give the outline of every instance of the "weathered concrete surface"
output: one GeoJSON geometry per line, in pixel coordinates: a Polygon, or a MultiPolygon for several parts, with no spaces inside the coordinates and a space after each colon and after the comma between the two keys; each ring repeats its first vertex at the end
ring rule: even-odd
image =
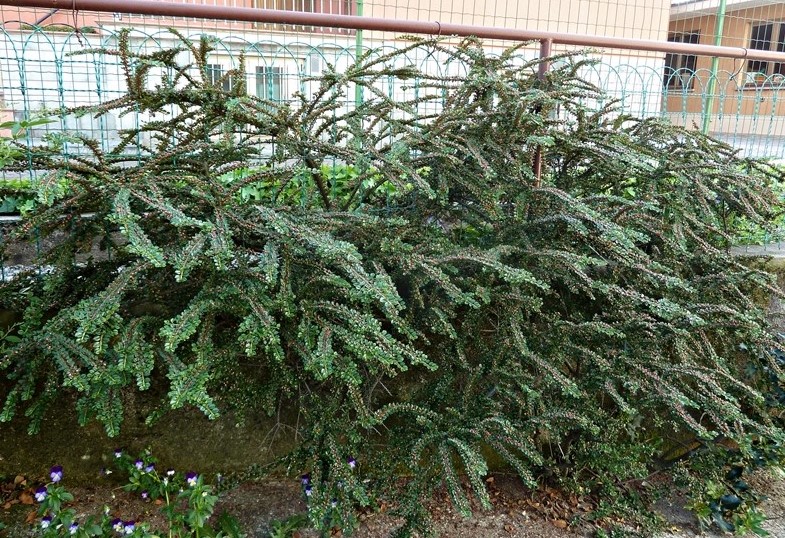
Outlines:
{"type": "MultiPolygon", "coordinates": [[[[743,258],[761,258],[765,268],[775,274],[776,274],[779,288],[785,291],[785,243],[779,243],[763,246],[744,246],[731,248],[731,252],[743,258]]],[[[769,300],[768,310],[771,323],[778,332],[785,333],[785,301],[782,297],[772,296],[769,300]]]]}
{"type": "Polygon", "coordinates": [[[294,443],[289,430],[276,428],[275,420],[264,417],[248,420],[241,425],[231,413],[211,422],[197,410],[182,410],[169,411],[155,424],[148,426],[143,421],[159,400],[129,389],[127,407],[128,411],[119,436],[115,438],[108,438],[101,424],[93,422],[81,428],[77,423],[73,403],[65,398],[49,412],[38,435],[31,436],[27,434],[28,421],[22,416],[16,417],[9,423],[0,424],[0,476],[20,474],[34,477],[44,475],[51,465],[59,464],[68,469],[70,485],[86,484],[93,481],[116,447],[123,447],[133,454],[149,447],[163,466],[181,469],[194,469],[207,473],[242,471],[254,464],[263,464],[294,443]],[[276,435],[286,431],[288,436],[276,435]]]}
{"type": "MultiPolygon", "coordinates": [[[[759,471],[750,477],[750,483],[764,498],[759,508],[766,514],[767,520],[763,522],[762,527],[773,538],[785,538],[785,480],[782,475],[772,471],[759,471]]],[[[691,538],[699,536],[706,538],[720,538],[730,536],[714,530],[702,532],[694,515],[684,508],[687,499],[677,493],[661,501],[657,504],[656,508],[665,518],[669,525],[675,527],[672,531],[661,534],[658,538],[691,538]]]]}
{"type": "Polygon", "coordinates": [[[757,256],[770,257],[773,264],[785,264],[785,242],[775,243],[767,245],[759,245],[739,246],[731,248],[731,253],[741,256],[757,256]]]}
{"type": "MultiPolygon", "coordinates": [[[[159,421],[150,427],[145,424],[145,418],[155,409],[167,405],[165,393],[140,392],[131,387],[123,393],[126,417],[121,427],[121,435],[114,439],[108,438],[102,425],[94,422],[82,428],[77,423],[74,402],[66,398],[58,402],[48,414],[38,435],[27,435],[28,420],[23,415],[24,406],[11,423],[0,423],[0,476],[10,473],[41,477],[51,465],[60,464],[69,469],[71,484],[90,483],[103,465],[103,460],[112,453],[115,447],[125,447],[135,453],[149,447],[162,464],[180,469],[198,469],[201,473],[242,471],[254,464],[262,464],[293,445],[292,430],[278,427],[275,420],[264,416],[252,417],[241,423],[231,413],[212,422],[196,409],[167,411],[159,421]]],[[[51,236],[9,245],[0,278],[10,279],[20,271],[36,266],[38,254],[51,248],[64,239],[66,234],[59,232],[51,236]]],[[[86,263],[89,259],[104,260],[109,255],[99,236],[75,258],[75,263],[86,263]]],[[[0,221],[0,237],[7,235],[18,219],[2,217],[0,221]]],[[[0,328],[17,321],[12,311],[0,311],[0,328]]],[[[0,408],[3,402],[3,380],[0,375],[0,408]]],[[[122,237],[113,232],[112,237],[116,244],[122,244],[122,237]]],[[[160,380],[153,386],[164,387],[166,380],[160,380]]]]}

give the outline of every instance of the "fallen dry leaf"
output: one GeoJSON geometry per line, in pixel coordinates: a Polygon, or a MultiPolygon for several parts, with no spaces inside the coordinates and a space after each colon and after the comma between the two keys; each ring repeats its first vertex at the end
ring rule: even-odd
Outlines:
{"type": "Polygon", "coordinates": [[[21,485],[25,485],[26,481],[25,477],[21,475],[17,475],[14,480],[14,485],[17,486],[21,484],[21,485]]]}
{"type": "Polygon", "coordinates": [[[34,511],[32,511],[28,513],[25,520],[26,523],[33,523],[36,519],[36,512],[34,511]]]}
{"type": "Polygon", "coordinates": [[[566,521],[562,519],[558,519],[554,521],[553,522],[554,526],[561,529],[566,529],[568,525],[567,521],[566,521]]]}
{"type": "Polygon", "coordinates": [[[31,505],[34,504],[34,499],[32,495],[27,491],[24,491],[20,493],[19,497],[19,501],[23,504],[27,505],[31,505]]]}

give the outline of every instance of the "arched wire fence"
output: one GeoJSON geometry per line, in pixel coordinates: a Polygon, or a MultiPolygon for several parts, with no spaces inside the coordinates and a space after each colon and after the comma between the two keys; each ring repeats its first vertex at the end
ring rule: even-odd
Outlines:
{"type": "MultiPolygon", "coordinates": [[[[781,94],[785,81],[785,76],[777,74],[755,79],[744,73],[721,71],[714,75],[707,69],[666,71],[663,59],[655,55],[596,55],[596,63],[584,69],[582,75],[605,92],[608,100],[617,100],[623,112],[636,116],[659,116],[686,127],[700,126],[709,115],[709,133],[736,146],[747,155],[779,159],[785,158],[785,105],[781,94]],[[714,90],[710,111],[706,106],[712,86],[714,90]]],[[[84,105],[95,105],[120,96],[126,89],[117,57],[96,52],[79,54],[86,49],[116,48],[118,36],[117,29],[92,29],[94,33],[59,31],[37,28],[21,31],[0,26],[0,116],[4,121],[50,115],[61,120],[30,132],[33,143],[41,134],[55,130],[81,130],[107,145],[116,137],[118,131],[142,120],[140,116],[120,118],[106,115],[99,119],[65,117],[60,115],[61,109],[84,105]]],[[[215,30],[212,74],[216,79],[237,66],[240,56],[245,59],[247,92],[278,102],[292,101],[296,91],[307,95],[319,84],[313,80],[331,66],[340,71],[354,61],[356,50],[352,41],[301,39],[295,34],[277,36],[215,30]]],[[[131,32],[132,45],[140,52],[151,52],[174,46],[177,38],[165,28],[141,28],[131,32]]],[[[434,52],[414,49],[405,59],[424,72],[439,75],[461,73],[461,66],[449,65],[434,52]]],[[[390,81],[384,90],[392,97],[407,88],[416,93],[422,81],[390,81]]],[[[365,48],[377,56],[395,50],[401,43],[374,46],[372,42],[365,48]]],[[[194,28],[184,33],[188,38],[197,39],[204,33],[194,28]]],[[[354,106],[355,96],[348,95],[346,107],[354,106]]],[[[535,59],[538,51],[533,47],[525,52],[535,59]]]]}
{"type": "MultiPolygon", "coordinates": [[[[104,53],[100,49],[117,49],[120,26],[88,28],[78,32],[32,26],[2,25],[0,29],[0,122],[48,117],[53,121],[26,130],[27,144],[42,144],[46,137],[76,131],[100,142],[105,150],[118,144],[121,130],[136,127],[152,118],[136,113],[123,116],[109,113],[96,117],[68,114],[71,107],[101,104],[124,95],[127,88],[118,56],[104,53]]],[[[689,128],[700,128],[708,117],[709,133],[737,147],[744,155],[785,160],[785,108],[783,90],[785,79],[781,74],[758,78],[723,70],[713,75],[709,70],[667,69],[663,54],[600,55],[596,50],[585,53],[596,61],[584,67],[580,75],[604,91],[606,96],[591,105],[600,108],[615,100],[621,113],[642,117],[656,116],[689,128]]],[[[245,86],[248,94],[297,107],[297,93],[308,96],[318,89],[318,77],[331,68],[341,72],[353,63],[358,50],[351,37],[248,32],[230,27],[209,29],[194,27],[181,29],[184,36],[195,41],[208,34],[214,46],[207,76],[229,85],[236,83],[227,74],[243,59],[245,67],[245,86]]],[[[423,73],[439,76],[462,77],[467,67],[427,46],[412,48],[405,56],[395,56],[396,62],[417,67],[423,73]]],[[[129,42],[135,51],[147,53],[172,48],[179,38],[166,28],[141,26],[130,31],[129,42]]],[[[390,76],[377,82],[373,90],[398,101],[414,99],[433,89],[422,79],[402,80],[390,76]]],[[[368,38],[363,47],[370,57],[381,57],[406,45],[406,41],[376,42],[368,38]]],[[[347,92],[342,101],[343,112],[351,109],[364,99],[363,93],[347,92]]],[[[441,105],[438,98],[424,101],[415,113],[426,115],[437,112],[441,105]]],[[[522,60],[537,59],[539,52],[535,46],[522,49],[522,60]]],[[[66,139],[65,152],[80,153],[84,148],[66,139]]],[[[141,138],[130,151],[140,152],[150,142],[141,138]]],[[[486,42],[489,51],[500,54],[503,45],[486,42]]],[[[31,169],[23,176],[35,182],[37,172],[31,169]]],[[[2,180],[14,180],[20,177],[3,172],[2,180]]],[[[7,276],[6,266],[0,263],[0,279],[7,276]]],[[[155,85],[156,73],[151,74],[150,83],[155,85]]]]}

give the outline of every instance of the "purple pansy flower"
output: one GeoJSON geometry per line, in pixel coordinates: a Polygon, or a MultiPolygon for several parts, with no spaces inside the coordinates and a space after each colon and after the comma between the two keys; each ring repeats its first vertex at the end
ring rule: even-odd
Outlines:
{"type": "Polygon", "coordinates": [[[307,485],[310,484],[311,479],[310,478],[310,474],[303,474],[301,478],[301,482],[303,485],[307,485]]]}
{"type": "Polygon", "coordinates": [[[78,529],[78,523],[74,521],[74,522],[71,523],[69,527],[69,534],[73,535],[76,534],[76,533],[78,529]]]}
{"type": "Polygon", "coordinates": [[[175,472],[175,470],[171,468],[166,471],[166,475],[172,477],[170,476],[174,476],[175,472]]]}
{"type": "Polygon", "coordinates": [[[111,525],[113,530],[117,532],[123,532],[124,525],[122,520],[118,518],[112,520],[111,525]]]}
{"type": "Polygon", "coordinates": [[[134,465],[138,470],[142,470],[144,466],[144,462],[143,461],[138,459],[138,460],[135,461],[134,465]]]}
{"type": "Polygon", "coordinates": [[[44,516],[46,517],[43,517],[40,524],[43,529],[45,529],[49,527],[52,521],[52,517],[48,516],[44,516]]]}
{"type": "Polygon", "coordinates": [[[131,534],[133,533],[135,529],[135,525],[134,521],[125,521],[123,525],[123,530],[125,534],[131,534]]]}
{"type": "Polygon", "coordinates": [[[356,460],[352,457],[347,458],[347,462],[350,468],[353,469],[355,468],[357,464],[356,460]]]}
{"type": "Polygon", "coordinates": [[[52,482],[56,483],[62,480],[63,474],[63,470],[62,466],[56,465],[58,466],[53,466],[50,470],[50,477],[52,482]]]}
{"type": "Polygon", "coordinates": [[[312,495],[312,487],[311,485],[307,485],[305,488],[305,495],[309,497],[312,495]]]}
{"type": "Polygon", "coordinates": [[[142,491],[141,494],[141,498],[145,500],[146,500],[149,498],[149,494],[148,491],[142,491]]]}
{"type": "Polygon", "coordinates": [[[337,499],[333,498],[331,501],[331,506],[332,508],[336,508],[338,503],[337,499]]]}
{"type": "Polygon", "coordinates": [[[114,454],[115,458],[119,458],[122,457],[123,453],[122,449],[120,448],[118,448],[114,450],[114,454]]]}
{"type": "Polygon", "coordinates": [[[40,503],[44,501],[46,498],[48,494],[47,488],[42,486],[37,489],[34,494],[35,500],[40,503]]]}
{"type": "Polygon", "coordinates": [[[197,473],[193,472],[188,472],[186,475],[186,482],[190,487],[194,487],[197,485],[198,477],[197,473]]]}
{"type": "Polygon", "coordinates": [[[154,464],[150,463],[144,468],[145,472],[149,473],[153,472],[155,468],[154,464]]]}

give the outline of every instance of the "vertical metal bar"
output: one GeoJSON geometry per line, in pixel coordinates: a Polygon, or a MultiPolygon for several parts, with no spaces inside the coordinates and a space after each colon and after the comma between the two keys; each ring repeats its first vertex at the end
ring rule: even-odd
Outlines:
{"type": "MultiPolygon", "coordinates": [[[[6,282],[6,275],[5,258],[4,256],[0,256],[0,282],[6,282]]],[[[3,230],[4,229],[0,228],[0,244],[4,243],[5,239],[3,236],[3,230]]]]}
{"type": "MultiPolygon", "coordinates": [[[[359,61],[359,60],[363,53],[363,29],[356,29],[355,50],[355,61],[359,61]]],[[[355,84],[355,105],[358,109],[362,103],[363,99],[363,88],[359,84],[355,84]]],[[[356,16],[362,17],[364,8],[364,0],[356,0],[356,16]]]]}
{"type": "MultiPolygon", "coordinates": [[[[540,41],[540,61],[538,69],[538,79],[543,82],[550,67],[550,63],[548,59],[551,55],[551,52],[553,41],[552,39],[544,39],[540,41]]],[[[542,162],[542,147],[538,146],[535,152],[533,163],[533,172],[535,176],[534,188],[538,188],[541,184],[542,162]]]]}
{"type": "Polygon", "coordinates": [[[538,78],[543,82],[550,67],[550,62],[548,58],[551,56],[552,51],[553,39],[547,38],[540,41],[540,59],[542,60],[539,65],[538,78]]]}
{"type": "Polygon", "coordinates": [[[42,276],[41,257],[42,252],[41,237],[40,228],[36,225],[34,229],[35,247],[35,253],[36,251],[35,259],[37,275],[39,278],[42,276]]]}
{"type": "MultiPolygon", "coordinates": [[[[710,118],[714,107],[714,93],[716,90],[716,82],[719,62],[719,58],[715,56],[712,59],[708,89],[708,93],[703,113],[702,134],[708,134],[710,128],[711,122],[710,118]]],[[[716,17],[714,46],[721,46],[726,10],[726,0],[720,0],[716,17]]]]}

